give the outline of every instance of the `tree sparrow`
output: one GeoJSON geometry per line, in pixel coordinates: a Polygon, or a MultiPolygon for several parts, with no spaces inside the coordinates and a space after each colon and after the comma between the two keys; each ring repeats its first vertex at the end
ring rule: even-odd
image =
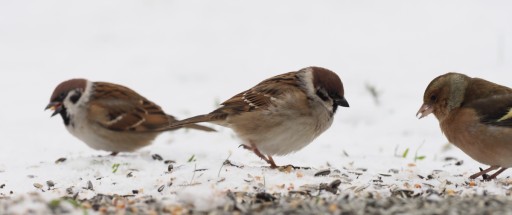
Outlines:
{"type": "MultiPolygon", "coordinates": [[[[120,152],[131,152],[148,145],[163,131],[174,130],[180,128],[175,126],[171,127],[169,125],[176,120],[173,116],[165,114],[159,106],[145,98],[129,88],[117,84],[102,82],[93,82],[83,79],[72,79],[63,82],[56,87],[51,96],[50,101],[46,108],[54,110],[53,116],[60,114],[68,131],[73,135],[84,142],[93,149],[109,151],[114,155],[120,152]]],[[[213,129],[195,124],[190,124],[183,127],[196,129],[206,131],[214,131],[213,129]]]]}
{"type": "Polygon", "coordinates": [[[470,176],[471,180],[501,167],[502,168],[486,179],[493,179],[509,167],[512,167],[512,89],[482,79],[469,77],[463,74],[455,73],[448,73],[433,79],[426,89],[423,98],[424,103],[417,113],[422,118],[433,113],[438,120],[442,131],[449,141],[455,145],[472,158],[481,163],[492,166],[487,169],[470,176]]]}
{"type": "Polygon", "coordinates": [[[298,71],[281,74],[265,80],[250,89],[238,94],[222,103],[221,107],[208,114],[193,117],[173,123],[174,126],[182,126],[202,122],[210,122],[233,129],[238,136],[245,142],[244,148],[251,150],[273,168],[278,167],[271,156],[278,155],[285,155],[299,150],[306,146],[327,129],[331,126],[337,106],[350,107],[344,96],[343,84],[337,74],[324,68],[316,67],[308,67],[298,71]]]}

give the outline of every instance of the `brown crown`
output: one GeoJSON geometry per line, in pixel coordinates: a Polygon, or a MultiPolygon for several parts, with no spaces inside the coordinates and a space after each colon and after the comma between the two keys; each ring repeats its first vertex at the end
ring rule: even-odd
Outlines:
{"type": "Polygon", "coordinates": [[[53,92],[51,97],[50,100],[51,101],[55,101],[62,93],[66,93],[70,91],[75,89],[79,89],[84,90],[86,86],[87,80],[83,79],[73,79],[62,82],[58,85],[53,92]]]}
{"type": "Polygon", "coordinates": [[[336,95],[340,97],[344,97],[344,90],[343,85],[341,80],[337,74],[327,69],[320,67],[308,67],[312,69],[313,75],[313,83],[315,87],[315,88],[320,87],[324,88],[330,96],[331,95],[336,95]]]}

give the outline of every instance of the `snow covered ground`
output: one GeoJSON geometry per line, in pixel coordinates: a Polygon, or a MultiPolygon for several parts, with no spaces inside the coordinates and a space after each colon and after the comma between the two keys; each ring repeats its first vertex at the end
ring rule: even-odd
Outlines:
{"type": "MultiPolygon", "coordinates": [[[[328,183],[337,178],[349,177],[339,190],[357,196],[358,188],[388,196],[391,189],[427,190],[430,184],[437,189],[448,188],[460,195],[487,192],[502,195],[508,194],[508,188],[494,182],[477,182],[477,186],[465,186],[468,176],[484,166],[473,161],[459,150],[448,145],[433,116],[417,121],[415,114],[420,106],[425,86],[436,76],[452,71],[480,77],[512,87],[512,3],[508,1],[318,1],[314,3],[294,0],[278,1],[159,1],[26,1],[0,1],[0,89],[3,101],[0,113],[0,186],[0,196],[17,196],[37,192],[50,199],[78,192],[82,199],[98,194],[122,194],[150,195],[179,204],[190,204],[202,209],[209,209],[223,203],[226,190],[245,191],[287,192],[308,184],[328,183]],[[277,163],[310,167],[314,169],[285,172],[263,168],[266,164],[248,151],[238,148],[240,142],[229,129],[218,127],[219,133],[206,133],[182,130],[163,134],[152,145],[134,153],[111,157],[106,152],[94,151],[67,133],[60,118],[49,118],[51,113],[43,111],[55,86],[63,80],[80,77],[126,85],[162,106],[166,112],[182,118],[211,111],[220,102],[268,77],[313,65],[325,67],[338,73],[343,81],[350,108],[340,108],[332,127],[311,144],[296,154],[275,158],[277,163]],[[370,185],[380,174],[392,174],[381,178],[388,187],[380,189],[370,185]],[[329,176],[313,177],[321,169],[339,170],[329,176]],[[432,180],[420,179],[434,172],[438,175],[432,180]],[[163,160],[174,160],[172,172],[163,160]],[[230,162],[243,168],[222,164],[229,157],[230,162]],[[49,191],[46,182],[50,180],[56,184],[49,191]],[[161,162],[152,158],[155,153],[164,158],[161,162]],[[66,158],[65,162],[55,163],[58,158],[66,158]],[[379,96],[371,96],[372,88],[379,96]],[[87,189],[89,180],[94,189],[87,189]],[[406,148],[410,152],[403,158],[406,148]]],[[[506,184],[512,170],[501,174],[501,182],[506,184]]]]}

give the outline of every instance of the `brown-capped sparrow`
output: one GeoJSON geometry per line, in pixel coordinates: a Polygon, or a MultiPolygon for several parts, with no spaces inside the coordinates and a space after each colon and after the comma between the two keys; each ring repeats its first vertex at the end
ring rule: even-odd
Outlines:
{"type": "Polygon", "coordinates": [[[271,156],[278,155],[285,155],[302,149],[331,126],[338,106],[349,107],[348,103],[344,96],[344,90],[342,82],[336,73],[322,67],[307,67],[298,71],[290,72],[275,76],[265,80],[251,88],[234,96],[221,104],[221,107],[208,114],[192,117],[172,124],[176,126],[182,126],[202,122],[209,122],[231,128],[245,143],[244,148],[251,150],[273,168],[278,167],[271,156]]]}
{"type": "Polygon", "coordinates": [[[460,73],[447,73],[432,80],[426,89],[423,98],[423,104],[417,114],[422,118],[433,113],[438,120],[442,131],[449,141],[455,145],[472,158],[477,161],[491,166],[490,168],[471,175],[470,178],[474,179],[496,169],[501,168],[489,177],[484,178],[489,180],[493,179],[509,167],[512,167],[512,89],[504,86],[500,85],[478,78],[472,78],[460,73]]]}
{"type": "MultiPolygon", "coordinates": [[[[170,127],[171,123],[177,121],[174,117],[165,113],[159,106],[145,98],[129,88],[116,84],[104,82],[92,82],[85,79],[71,79],[61,83],[56,87],[51,96],[50,101],[46,108],[54,110],[53,116],[60,114],[68,131],[73,135],[84,142],[93,149],[109,151],[114,155],[120,152],[131,152],[148,145],[163,131],[174,130],[181,127],[170,127]]],[[[213,129],[195,124],[191,124],[182,127],[196,129],[206,131],[214,131],[213,129]]]]}

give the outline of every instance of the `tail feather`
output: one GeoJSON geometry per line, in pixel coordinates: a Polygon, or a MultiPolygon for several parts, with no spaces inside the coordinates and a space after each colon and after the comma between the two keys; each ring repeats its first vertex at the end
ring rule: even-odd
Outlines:
{"type": "Polygon", "coordinates": [[[196,124],[190,124],[182,126],[185,128],[200,130],[208,132],[216,132],[216,130],[212,128],[209,127],[196,124]]]}
{"type": "Polygon", "coordinates": [[[169,125],[168,130],[171,130],[180,128],[184,127],[185,128],[195,129],[209,132],[213,132],[216,131],[215,129],[208,127],[200,125],[195,124],[197,123],[204,122],[210,122],[216,120],[214,119],[208,115],[198,115],[200,116],[195,116],[187,119],[181,120],[177,120],[173,122],[169,125]]]}

